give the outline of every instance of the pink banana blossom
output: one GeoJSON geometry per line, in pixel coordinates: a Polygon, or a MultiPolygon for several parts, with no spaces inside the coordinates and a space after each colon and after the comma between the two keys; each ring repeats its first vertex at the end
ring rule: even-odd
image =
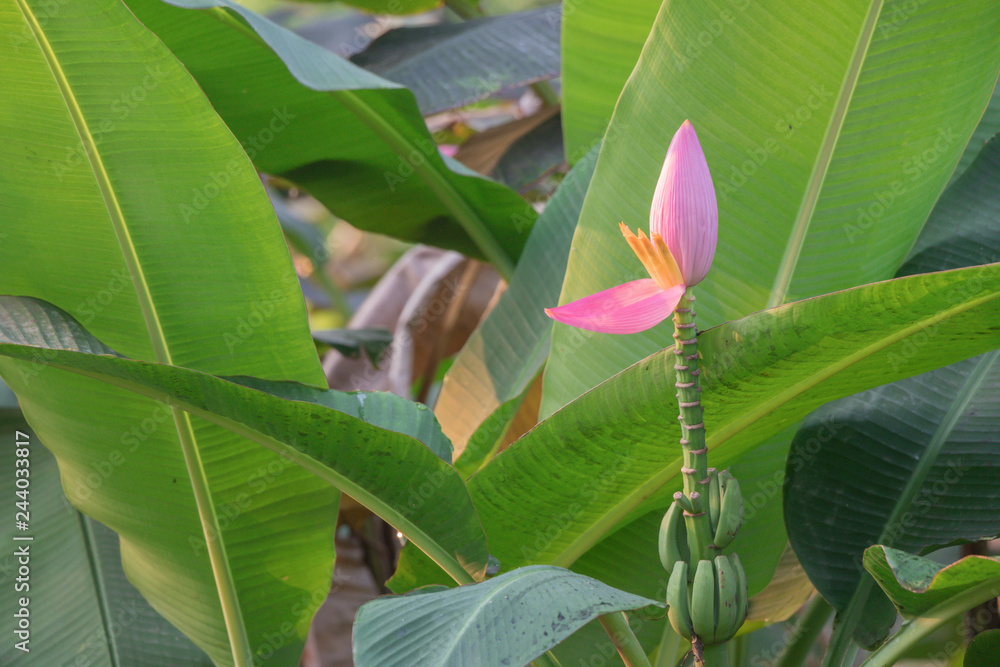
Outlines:
{"type": "Polygon", "coordinates": [[[619,224],[622,234],[651,277],[625,283],[558,307],[544,310],[548,316],[562,323],[595,332],[629,334],[649,329],[670,316],[687,290],[702,281],[710,269],[717,243],[718,213],[715,191],[705,157],[692,124],[686,120],[674,136],[669,146],[651,204],[649,237],[640,229],[637,236],[623,223],[619,224]]]}

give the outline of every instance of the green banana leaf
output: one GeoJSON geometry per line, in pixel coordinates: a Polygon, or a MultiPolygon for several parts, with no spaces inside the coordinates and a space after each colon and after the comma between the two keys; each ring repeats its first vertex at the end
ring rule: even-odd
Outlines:
{"type": "Polygon", "coordinates": [[[435,410],[459,457],[455,463],[470,474],[488,459],[513,417],[522,396],[543,366],[548,355],[553,321],[544,314],[544,308],[555,305],[572,235],[592,174],[598,151],[595,147],[588,159],[582,161],[569,173],[546,206],[534,228],[508,288],[485,320],[470,337],[445,376],[435,410]],[[477,436],[473,448],[465,449],[475,432],[477,436]]]}
{"type": "MultiPolygon", "coordinates": [[[[371,361],[376,369],[383,355],[392,343],[392,332],[384,328],[376,328],[319,330],[311,332],[313,339],[330,346],[345,356],[357,359],[363,356],[371,361]]],[[[449,445],[449,454],[451,449],[449,445]]]]}
{"type": "Polygon", "coordinates": [[[993,94],[985,111],[962,155],[956,168],[952,175],[948,185],[950,187],[963,175],[984,147],[987,141],[1000,131],[1000,86],[995,86],[993,94]]]}
{"type": "Polygon", "coordinates": [[[970,609],[995,597],[1000,589],[1000,564],[997,560],[980,556],[968,556],[950,565],[943,565],[918,556],[877,544],[865,551],[864,566],[878,583],[904,616],[921,616],[911,621],[904,623],[898,632],[863,663],[864,667],[889,667],[895,664],[915,646],[940,627],[953,623],[970,609]]]}
{"type": "Polygon", "coordinates": [[[403,85],[412,90],[421,112],[426,115],[469,105],[483,99],[559,75],[559,23],[547,21],[548,10],[541,9],[472,20],[467,22],[429,26],[400,28],[390,31],[378,38],[362,52],[352,57],[352,62],[384,78],[403,85]]]}
{"type": "Polygon", "coordinates": [[[650,606],[664,607],[664,603],[648,599],[615,589],[602,582],[559,568],[547,566],[529,566],[512,571],[478,584],[443,590],[416,590],[406,595],[383,597],[367,603],[359,609],[355,622],[353,640],[355,664],[361,667],[393,664],[426,666],[475,665],[522,665],[531,661],[569,636],[586,623],[604,614],[650,606]]]}
{"type": "MultiPolygon", "coordinates": [[[[278,224],[252,164],[182,64],[123,4],[112,0],[82,0],[53,7],[39,0],[4,0],[0,21],[0,69],[0,129],[5,145],[0,155],[3,243],[0,247],[0,292],[41,298],[73,313],[111,346],[133,358],[180,364],[208,372],[326,384],[308,331],[301,293],[278,224]],[[184,223],[185,209],[203,205],[196,222],[184,223]]],[[[334,556],[333,536],[339,493],[307,472],[281,465],[281,457],[217,426],[94,380],[35,365],[4,361],[0,373],[18,396],[26,418],[58,461],[64,488],[74,506],[120,534],[123,570],[145,599],[220,665],[247,664],[267,653],[274,665],[297,664],[313,613],[328,593],[334,556]],[[111,464],[113,471],[95,490],[87,483],[90,474],[111,464]],[[268,478],[269,466],[282,474],[268,478]]]]}
{"type": "Polygon", "coordinates": [[[1000,134],[996,134],[984,145],[974,161],[957,181],[944,192],[906,260],[897,275],[902,276],[964,266],[989,263],[1000,260],[1000,197],[995,186],[1000,178],[1000,134]]]}
{"type": "Polygon", "coordinates": [[[881,545],[875,545],[866,550],[864,556],[864,566],[905,617],[915,617],[927,615],[930,610],[953,599],[958,595],[974,589],[1000,588],[1000,560],[981,556],[968,556],[947,566],[923,557],[881,545]]]}
{"type": "MultiPolygon", "coordinates": [[[[738,457],[727,466],[739,480],[745,499],[745,520],[738,537],[723,553],[738,552],[746,570],[750,594],[754,595],[763,589],[771,579],[787,541],[781,508],[782,462],[786,459],[791,435],[783,433],[758,444],[752,451],[738,457]]],[[[574,570],[602,580],[610,585],[660,599],[665,597],[667,578],[657,555],[656,540],[663,515],[672,499],[663,494],[664,498],[659,506],[607,536],[573,563],[574,570]]],[[[680,484],[669,483],[670,494],[680,489],[680,484]]]]}
{"type": "MultiPolygon", "coordinates": [[[[892,277],[904,259],[960,157],[990,97],[1000,66],[1000,14],[989,0],[954,5],[944,0],[928,0],[901,22],[877,0],[865,3],[843,0],[825,5],[714,1],[664,3],[636,67],[617,102],[573,243],[560,302],[567,302],[646,274],[618,231],[618,222],[647,229],[650,203],[671,135],[687,117],[694,123],[712,172],[719,203],[719,242],[711,272],[697,289],[699,321],[704,329],[763,308],[892,277]],[[733,16],[718,36],[703,32],[727,10],[733,16]],[[700,54],[679,65],[678,57],[692,49],[700,54]],[[704,33],[713,38],[707,47],[698,42],[704,33]],[[923,100],[917,114],[913,99],[923,100]]],[[[546,416],[615,373],[672,342],[669,322],[630,337],[583,333],[558,324],[553,333],[553,353],[547,368],[541,415],[546,416]]]]}
{"type": "MultiPolygon", "coordinates": [[[[1000,264],[887,281],[790,304],[703,332],[699,337],[706,416],[711,416],[707,433],[711,464],[723,469],[824,403],[850,393],[1000,347],[1000,335],[994,325],[1000,305],[1000,264]],[[887,362],[932,327],[963,333],[948,339],[948,345],[921,346],[895,367],[887,362]]],[[[653,355],[612,378],[542,422],[469,479],[469,487],[490,541],[490,552],[508,570],[531,562],[570,567],[604,537],[648,513],[665,508],[679,484],[679,430],[673,407],[673,354],[670,349],[653,355]]],[[[629,542],[638,553],[655,554],[655,531],[646,530],[629,542]]],[[[415,556],[404,552],[398,576],[407,577],[415,556]]]]}
{"type": "MultiPolygon", "coordinates": [[[[862,596],[860,561],[864,549],[876,543],[913,553],[938,545],[1000,534],[1000,499],[987,490],[995,488],[1000,464],[995,429],[1000,389],[1000,350],[827,405],[809,417],[797,436],[788,460],[785,517],[791,542],[814,585],[833,606],[843,612],[855,596],[862,596]],[[847,522],[851,529],[831,532],[829,527],[834,519],[847,522]]],[[[860,635],[884,638],[896,616],[884,613],[886,606],[870,600],[871,611],[860,614],[860,635]]]]}
{"type": "Polygon", "coordinates": [[[562,15],[562,83],[563,125],[565,148],[571,164],[605,133],[615,108],[615,104],[643,48],[661,5],[661,0],[634,0],[624,3],[613,0],[577,0],[562,15]]]}
{"type": "MultiPolygon", "coordinates": [[[[1000,533],[1000,498],[982,491],[994,486],[1000,464],[1000,438],[995,427],[1000,405],[1000,352],[996,351],[828,404],[809,417],[797,435],[788,461],[786,515],[791,542],[815,586],[834,607],[843,612],[858,591],[863,576],[859,559],[866,548],[876,543],[916,553],[935,545],[1000,533]],[[851,530],[831,534],[829,523],[846,515],[851,517],[851,530]]],[[[978,264],[995,258],[1000,229],[995,213],[1000,210],[996,181],[1000,176],[1000,138],[993,138],[959,180],[944,193],[900,273],[904,275],[978,264]]],[[[882,638],[896,618],[889,604],[871,600],[872,610],[850,620],[860,623],[860,635],[882,638]]],[[[906,364],[906,351],[888,361],[892,365],[906,364]]]]}
{"type": "Polygon", "coordinates": [[[565,162],[560,115],[556,115],[514,142],[509,149],[501,158],[492,172],[494,178],[520,192],[531,187],[548,175],[553,173],[565,162]]]}
{"type": "MultiPolygon", "coordinates": [[[[7,545],[15,545],[0,560],[2,579],[14,587],[18,564],[16,549],[27,546],[29,556],[28,588],[0,597],[0,611],[5,619],[15,619],[21,597],[28,597],[30,625],[29,654],[16,649],[19,638],[4,643],[0,650],[0,663],[15,665],[60,665],[85,664],[95,666],[130,665],[145,667],[212,667],[209,658],[156,612],[127,581],[121,563],[117,536],[110,530],[75,510],[63,494],[55,459],[15,409],[0,411],[0,467],[7,472],[0,481],[0,491],[8,498],[15,497],[15,442],[27,442],[30,477],[27,496],[30,516],[29,531],[16,531],[13,521],[4,523],[0,536],[7,545]],[[31,541],[12,541],[30,535],[31,541]]],[[[94,471],[94,480],[101,480],[101,472],[94,471]]],[[[16,637],[10,629],[7,637],[16,637]]]]}
{"type": "Polygon", "coordinates": [[[438,152],[410,91],[364,70],[229,0],[128,0],[128,6],[145,25],[160,37],[194,76],[218,112],[241,141],[258,170],[296,183],[341,217],[360,228],[400,238],[451,248],[492,261],[503,275],[510,275],[536,216],[530,206],[508,188],[480,176],[438,152]]]}
{"type": "MultiPolygon", "coordinates": [[[[563,93],[567,154],[572,155],[585,145],[604,134],[619,95],[640,54],[661,4],[660,0],[635,0],[625,5],[608,0],[579,0],[573,4],[573,10],[563,14],[563,93]]],[[[743,0],[737,0],[702,24],[693,43],[675,54],[673,67],[681,71],[693,60],[697,58],[737,21],[749,4],[743,0]]],[[[990,104],[967,145],[949,184],[964,172],[985,141],[1000,130],[1000,88],[994,90],[990,104]]],[[[901,3],[888,3],[881,10],[889,18],[877,28],[884,33],[893,32],[912,12],[901,3]]]]}
{"type": "Polygon", "coordinates": [[[222,378],[183,368],[126,359],[101,343],[64,312],[36,299],[0,296],[0,355],[23,361],[14,365],[23,374],[40,365],[62,369],[167,403],[238,434],[282,456],[287,462],[273,476],[294,465],[345,491],[392,524],[461,584],[484,577],[488,557],[483,531],[463,481],[449,464],[451,449],[432,414],[426,407],[387,393],[348,393],[318,389],[298,383],[270,381],[249,377],[222,378]]]}

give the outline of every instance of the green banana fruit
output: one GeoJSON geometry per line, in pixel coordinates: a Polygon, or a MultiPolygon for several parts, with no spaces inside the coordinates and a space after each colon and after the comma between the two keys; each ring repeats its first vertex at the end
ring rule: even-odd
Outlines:
{"type": "Polygon", "coordinates": [[[714,535],[717,528],[721,506],[721,486],[718,472],[716,468],[708,468],[707,473],[709,481],[707,485],[708,487],[708,509],[712,534],[714,535]]]}
{"type": "Polygon", "coordinates": [[[690,616],[693,633],[705,644],[715,643],[717,616],[718,594],[716,583],[715,568],[713,562],[709,560],[702,560],[698,562],[691,590],[690,616]]]}
{"type": "Polygon", "coordinates": [[[678,561],[687,561],[689,554],[686,528],[683,515],[683,509],[679,503],[673,502],[662,519],[659,535],[659,554],[662,565],[669,575],[678,561]]]}
{"type": "Polygon", "coordinates": [[[686,639],[690,640],[692,636],[692,627],[690,613],[688,582],[688,563],[682,560],[676,563],[669,578],[667,586],[666,601],[668,605],[668,618],[676,633],[686,639]]]}
{"type": "Polygon", "coordinates": [[[737,553],[728,554],[728,556],[738,577],[738,585],[737,589],[740,595],[741,608],[740,617],[733,634],[738,631],[747,618],[749,610],[749,601],[748,586],[745,571],[737,553]]]}
{"type": "Polygon", "coordinates": [[[721,492],[721,502],[717,526],[714,533],[713,544],[716,548],[721,550],[730,544],[739,532],[744,516],[744,508],[742,496],[738,481],[727,471],[719,473],[721,492]]]}
{"type": "Polygon", "coordinates": [[[715,631],[715,639],[718,640],[722,637],[732,637],[742,620],[740,614],[743,605],[739,595],[739,577],[731,560],[726,556],[719,555],[714,560],[716,583],[718,594],[718,604],[716,612],[717,617],[715,631]]]}
{"type": "Polygon", "coordinates": [[[745,573],[738,556],[732,554],[727,556],[721,555],[712,560],[699,561],[691,588],[689,611],[691,629],[696,637],[705,645],[724,643],[736,634],[746,619],[748,608],[748,598],[745,573]]]}

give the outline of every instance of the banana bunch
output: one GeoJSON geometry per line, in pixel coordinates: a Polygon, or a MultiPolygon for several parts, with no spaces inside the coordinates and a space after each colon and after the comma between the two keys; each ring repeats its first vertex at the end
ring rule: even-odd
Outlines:
{"type": "Polygon", "coordinates": [[[689,567],[686,561],[677,561],[668,581],[666,597],[669,622],[679,635],[690,640],[694,635],[705,645],[726,642],[734,636],[746,619],[749,603],[745,573],[737,554],[717,555],[714,560],[702,560],[698,562],[692,584],[688,582],[689,567]]]}
{"type": "Polygon", "coordinates": [[[745,621],[748,609],[748,594],[745,573],[738,556],[734,554],[712,556],[730,544],[739,532],[744,516],[744,506],[739,484],[728,471],[717,472],[715,468],[709,468],[705,479],[699,483],[706,487],[704,494],[693,491],[688,498],[679,491],[662,519],[659,536],[659,557],[669,576],[666,597],[670,622],[678,634],[688,639],[695,635],[704,645],[729,641],[745,621]]]}
{"type": "MultiPolygon", "coordinates": [[[[674,495],[675,499],[663,517],[659,534],[659,555],[663,566],[669,575],[678,561],[686,561],[694,568],[697,561],[692,559],[687,527],[684,517],[685,508],[689,514],[705,509],[708,515],[712,548],[717,552],[728,546],[738,534],[744,518],[744,506],[739,484],[728,471],[717,472],[715,468],[709,468],[706,482],[708,499],[706,504],[700,494],[694,492],[689,500],[679,492],[674,495]]],[[[711,556],[710,552],[697,554],[697,559],[711,556]]]]}

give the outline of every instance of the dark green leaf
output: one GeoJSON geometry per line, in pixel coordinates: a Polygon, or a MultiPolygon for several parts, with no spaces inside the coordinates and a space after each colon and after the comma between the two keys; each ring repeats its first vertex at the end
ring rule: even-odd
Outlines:
{"type": "Polygon", "coordinates": [[[523,137],[514,142],[508,151],[500,160],[492,173],[495,178],[516,190],[521,191],[551,172],[565,161],[562,137],[561,117],[557,115],[546,121],[523,137]]]}
{"type": "Polygon", "coordinates": [[[560,68],[559,35],[560,22],[549,20],[551,10],[540,9],[452,24],[395,29],[378,38],[365,51],[350,58],[354,63],[390,80],[412,89],[422,113],[426,115],[471,104],[485,98],[557,76],[560,68]]]}
{"type": "Polygon", "coordinates": [[[963,667],[994,667],[1000,663],[1000,629],[991,629],[976,635],[967,648],[964,658],[963,667]]]}
{"type": "Polygon", "coordinates": [[[315,340],[329,345],[343,354],[351,358],[361,358],[362,354],[377,368],[380,361],[387,348],[391,345],[393,339],[392,332],[384,328],[365,328],[363,329],[340,329],[313,331],[312,335],[315,340]]]}
{"type": "Polygon", "coordinates": [[[1000,180],[1000,135],[996,135],[985,144],[974,161],[957,181],[943,193],[898,275],[902,276],[1000,261],[1000,191],[996,185],[1000,180]]]}
{"type": "Polygon", "coordinates": [[[979,154],[986,142],[1000,131],[1000,85],[994,88],[992,97],[980,121],[970,139],[949,182],[949,188],[964,173],[979,154]]]}

